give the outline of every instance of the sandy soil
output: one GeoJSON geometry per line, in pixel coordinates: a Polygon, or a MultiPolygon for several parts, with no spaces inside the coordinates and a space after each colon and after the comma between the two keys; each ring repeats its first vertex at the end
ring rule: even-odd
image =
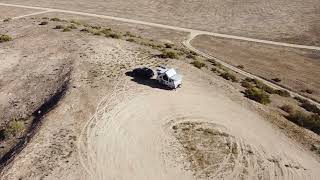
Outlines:
{"type": "Polygon", "coordinates": [[[60,0],[56,1],[40,0],[1,0],[0,2],[56,8],[81,11],[135,19],[178,26],[243,36],[262,39],[282,41],[300,44],[315,45],[319,45],[320,20],[319,22],[320,3],[319,0],[309,0],[305,1],[295,0],[283,0],[261,1],[257,0],[251,1],[241,0],[243,1],[196,0],[189,1],[179,0],[163,0],[159,1],[147,0],[129,0],[124,1],[114,0],[109,0],[107,3],[103,0],[98,0],[93,3],[89,3],[85,0],[69,1],[60,0]]]}
{"type": "MultiPolygon", "coordinates": [[[[149,57],[153,52],[150,48],[125,41],[90,35],[74,30],[67,32],[52,29],[58,22],[51,22],[46,26],[37,25],[44,20],[27,18],[2,25],[2,31],[12,36],[14,40],[0,46],[12,50],[3,52],[4,62],[9,62],[0,70],[7,73],[6,79],[10,79],[10,75],[21,71],[4,71],[8,67],[19,67],[25,54],[33,58],[25,72],[36,70],[36,64],[44,59],[54,62],[64,63],[71,61],[69,88],[64,97],[52,111],[44,117],[41,128],[29,144],[1,174],[1,179],[199,179],[210,179],[214,178],[235,179],[316,179],[319,175],[318,167],[320,163],[316,157],[295,141],[287,137],[284,132],[271,124],[261,109],[266,111],[270,108],[255,103],[243,97],[237,88],[221,78],[207,74],[182,60],[167,60],[149,57]],[[160,64],[175,67],[184,77],[183,87],[175,91],[170,91],[159,88],[153,80],[142,81],[123,75],[137,66],[147,66],[154,67],[160,64]],[[48,51],[53,56],[44,56],[47,49],[56,49],[61,48],[69,53],[59,54],[54,51],[48,51]],[[24,50],[26,54],[18,53],[24,50]]],[[[56,67],[56,64],[45,63],[38,66],[46,69],[46,65],[56,67]]],[[[40,77],[47,72],[35,71],[40,77]]],[[[12,88],[18,88],[15,83],[12,88]]],[[[30,91],[26,86],[24,91],[30,91]]]]}
{"type": "Polygon", "coordinates": [[[39,12],[39,10],[28,9],[22,8],[8,7],[0,6],[0,19],[1,21],[5,19],[11,18],[22,15],[29,14],[37,12],[39,12]]]}
{"type": "Polygon", "coordinates": [[[274,46],[242,41],[211,37],[204,35],[202,35],[197,37],[191,42],[194,47],[232,65],[236,66],[243,65],[245,71],[246,71],[264,78],[270,80],[277,78],[281,80],[278,84],[300,93],[315,100],[320,101],[320,87],[318,82],[320,81],[320,71],[317,70],[320,68],[320,54],[318,51],[306,50],[301,50],[293,48],[289,48],[274,46]],[[304,93],[302,92],[308,89],[311,90],[313,94],[304,93]]]}

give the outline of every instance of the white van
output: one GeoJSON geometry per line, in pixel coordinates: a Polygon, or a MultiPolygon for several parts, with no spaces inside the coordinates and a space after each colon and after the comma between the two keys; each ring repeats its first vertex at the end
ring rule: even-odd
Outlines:
{"type": "Polygon", "coordinates": [[[176,73],[176,71],[172,68],[158,67],[157,70],[157,81],[161,84],[163,84],[173,89],[175,89],[181,86],[182,82],[182,76],[176,73]]]}

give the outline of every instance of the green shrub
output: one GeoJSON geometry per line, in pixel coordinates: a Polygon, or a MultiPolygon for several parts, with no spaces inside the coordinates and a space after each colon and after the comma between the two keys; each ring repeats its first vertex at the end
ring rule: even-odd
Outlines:
{"type": "Polygon", "coordinates": [[[233,82],[238,82],[238,81],[235,75],[232,74],[228,72],[225,72],[220,75],[220,76],[227,80],[231,80],[233,82]]]}
{"type": "Polygon", "coordinates": [[[250,89],[248,88],[252,88],[255,86],[251,84],[253,83],[251,83],[247,81],[243,80],[241,83],[242,87],[246,88],[250,89]]]}
{"type": "Polygon", "coordinates": [[[284,105],[279,108],[288,113],[293,113],[294,111],[294,107],[290,105],[284,105]]]}
{"type": "Polygon", "coordinates": [[[163,53],[158,57],[164,58],[177,59],[178,57],[179,56],[175,53],[177,52],[169,51],[163,51],[163,53]]]}
{"type": "Polygon", "coordinates": [[[293,122],[298,125],[308,129],[318,134],[320,134],[320,116],[315,114],[309,115],[305,113],[300,111],[295,111],[297,112],[290,113],[287,117],[287,119],[293,122]]]}
{"type": "Polygon", "coordinates": [[[58,18],[51,18],[50,21],[54,21],[61,22],[62,20],[58,18]]]}
{"type": "Polygon", "coordinates": [[[204,67],[207,67],[205,66],[207,65],[202,62],[196,60],[196,61],[191,62],[190,64],[191,64],[197,68],[200,69],[204,67]]]}
{"type": "Polygon", "coordinates": [[[6,129],[1,130],[0,135],[0,139],[2,139],[3,140],[8,138],[12,136],[16,136],[19,133],[24,129],[24,123],[21,121],[13,120],[9,122],[5,128],[6,129]]]}
{"type": "Polygon", "coordinates": [[[260,89],[253,87],[255,88],[250,88],[245,90],[244,94],[246,95],[244,96],[250,99],[253,100],[262,104],[267,104],[271,102],[270,99],[269,95],[264,91],[260,89]]]}
{"type": "Polygon", "coordinates": [[[49,23],[46,21],[44,21],[39,24],[40,25],[47,25],[49,23]]]}
{"type": "Polygon", "coordinates": [[[63,29],[66,28],[62,25],[57,25],[52,29],[63,29]]]}
{"type": "Polygon", "coordinates": [[[104,29],[100,31],[102,33],[106,35],[110,34],[111,33],[111,29],[109,28],[104,28],[104,29]]]}
{"type": "Polygon", "coordinates": [[[7,41],[11,41],[12,39],[10,36],[6,35],[4,35],[0,34],[0,43],[7,42],[7,41]]]}

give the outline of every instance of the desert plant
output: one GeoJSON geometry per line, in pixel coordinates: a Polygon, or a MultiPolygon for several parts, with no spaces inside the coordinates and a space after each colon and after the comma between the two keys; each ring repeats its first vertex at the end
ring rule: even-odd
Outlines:
{"type": "MultiPolygon", "coordinates": [[[[124,36],[131,37],[137,37],[131,33],[132,32],[127,31],[124,35],[124,36]]],[[[111,30],[111,29],[110,28],[110,30],[111,30]]]]}
{"type": "Polygon", "coordinates": [[[66,28],[62,25],[57,25],[52,29],[63,29],[66,28]]]}
{"type": "Polygon", "coordinates": [[[288,113],[293,113],[294,111],[294,107],[291,105],[286,104],[286,105],[281,106],[280,109],[288,113]]]}
{"type": "Polygon", "coordinates": [[[242,65],[238,65],[237,68],[242,69],[244,69],[244,66],[242,65]]]}
{"type": "Polygon", "coordinates": [[[290,97],[290,93],[286,90],[274,90],[273,93],[276,94],[277,94],[283,97],[290,97]]]}
{"type": "Polygon", "coordinates": [[[81,25],[81,23],[75,20],[72,20],[69,22],[77,25],[81,25]]]}
{"type": "Polygon", "coordinates": [[[295,111],[297,112],[290,113],[287,117],[287,119],[293,122],[298,125],[308,129],[318,134],[320,134],[320,116],[315,114],[313,114],[309,115],[305,113],[300,111],[295,111]]]}
{"type": "Polygon", "coordinates": [[[222,67],[221,63],[217,62],[213,59],[207,59],[207,61],[208,61],[212,64],[210,65],[216,66],[220,68],[222,67]]]}
{"type": "Polygon", "coordinates": [[[255,86],[251,84],[253,83],[251,83],[245,80],[244,79],[241,83],[242,87],[246,88],[250,89],[248,88],[252,88],[255,86]]]}
{"type": "Polygon", "coordinates": [[[271,102],[270,99],[269,95],[264,91],[260,89],[254,87],[252,88],[246,89],[244,93],[246,95],[244,96],[252,100],[253,100],[262,104],[267,104],[271,102]]]}
{"type": "Polygon", "coordinates": [[[207,66],[206,65],[206,64],[202,62],[196,60],[196,61],[191,62],[190,64],[191,64],[197,68],[200,69],[207,66]]]}
{"type": "Polygon", "coordinates": [[[279,78],[273,78],[272,81],[277,82],[281,82],[281,79],[279,78]]]}
{"type": "Polygon", "coordinates": [[[107,34],[104,36],[116,39],[120,39],[121,37],[122,36],[116,33],[109,33],[111,34],[107,34]]]}
{"type": "Polygon", "coordinates": [[[306,110],[310,112],[312,112],[320,115],[320,110],[316,105],[312,104],[308,101],[306,100],[305,102],[304,100],[300,106],[306,110]]]}
{"type": "Polygon", "coordinates": [[[126,41],[131,42],[135,42],[135,39],[129,38],[130,39],[126,39],[126,41]]]}
{"type": "Polygon", "coordinates": [[[67,27],[66,27],[61,31],[63,32],[67,32],[71,31],[71,29],[67,27]]]}
{"type": "Polygon", "coordinates": [[[4,35],[0,34],[0,43],[7,42],[7,41],[11,41],[12,39],[10,36],[6,35],[4,35]]]}
{"type": "Polygon", "coordinates": [[[10,121],[3,130],[2,129],[0,133],[0,137],[3,141],[3,139],[6,139],[12,136],[16,136],[19,133],[24,129],[24,125],[22,121],[18,121],[14,119],[15,120],[10,121]]]}
{"type": "Polygon", "coordinates": [[[189,54],[185,57],[187,58],[196,60],[197,58],[195,55],[189,54]]]}
{"type": "Polygon", "coordinates": [[[12,19],[11,18],[7,18],[2,21],[4,22],[8,22],[12,19]]]}
{"type": "Polygon", "coordinates": [[[233,82],[238,82],[238,81],[235,75],[232,74],[228,72],[225,72],[220,75],[220,76],[227,80],[231,80],[233,82]]]}
{"type": "Polygon", "coordinates": [[[312,94],[314,92],[310,89],[304,89],[306,90],[302,90],[301,92],[308,93],[308,94],[312,94]]]}
{"type": "Polygon", "coordinates": [[[49,23],[46,21],[44,21],[39,24],[40,25],[47,25],[49,23]]]}
{"type": "Polygon", "coordinates": [[[67,28],[72,29],[77,29],[77,26],[74,24],[69,24],[71,25],[67,26],[67,28]]]}
{"type": "Polygon", "coordinates": [[[165,48],[172,48],[173,46],[173,44],[167,43],[164,44],[165,48]]]}
{"type": "Polygon", "coordinates": [[[172,51],[163,51],[161,55],[158,57],[164,58],[177,59],[178,57],[177,53],[172,51]]]}
{"type": "Polygon", "coordinates": [[[61,22],[62,20],[61,19],[54,17],[56,18],[51,18],[50,21],[54,21],[61,22]]]}

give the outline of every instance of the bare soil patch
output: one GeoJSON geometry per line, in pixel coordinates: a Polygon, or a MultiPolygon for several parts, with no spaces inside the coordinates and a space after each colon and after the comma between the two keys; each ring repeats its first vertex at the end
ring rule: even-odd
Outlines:
{"type": "Polygon", "coordinates": [[[19,16],[27,14],[36,13],[34,12],[39,12],[39,10],[38,10],[23,8],[10,7],[0,6],[0,21],[2,21],[6,19],[8,19],[19,16]]]}

